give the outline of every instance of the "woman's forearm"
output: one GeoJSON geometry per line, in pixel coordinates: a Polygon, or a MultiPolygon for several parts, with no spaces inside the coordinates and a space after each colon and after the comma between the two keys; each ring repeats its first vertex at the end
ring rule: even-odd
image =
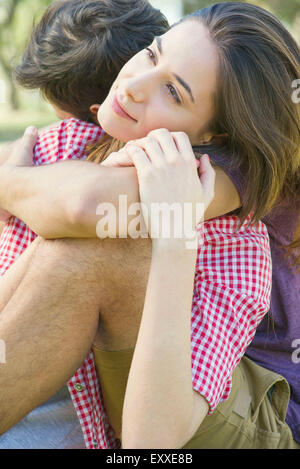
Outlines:
{"type": "Polygon", "coordinates": [[[187,440],[194,412],[194,392],[192,386],[190,332],[191,309],[193,290],[196,255],[196,251],[184,249],[172,250],[158,249],[154,247],[142,319],[137,342],[128,380],[123,410],[122,431],[122,440],[123,448],[181,448],[187,440]]]}

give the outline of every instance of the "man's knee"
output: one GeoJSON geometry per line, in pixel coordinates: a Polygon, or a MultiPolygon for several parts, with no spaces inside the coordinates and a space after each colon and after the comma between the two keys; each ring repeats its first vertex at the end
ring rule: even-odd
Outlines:
{"type": "Polygon", "coordinates": [[[55,266],[56,269],[69,267],[71,269],[80,270],[84,270],[89,260],[93,259],[93,252],[94,244],[89,241],[91,240],[71,239],[48,239],[38,238],[33,242],[35,243],[34,256],[36,260],[40,261],[43,265],[46,264],[51,267],[55,266]]]}
{"type": "Polygon", "coordinates": [[[78,274],[90,277],[107,275],[112,276],[128,272],[134,272],[138,265],[147,270],[150,265],[151,255],[151,240],[147,239],[114,239],[108,238],[100,240],[98,239],[70,239],[48,240],[41,238],[37,238],[34,243],[36,244],[34,254],[36,260],[42,265],[47,266],[49,270],[62,271],[66,274],[78,274]]]}

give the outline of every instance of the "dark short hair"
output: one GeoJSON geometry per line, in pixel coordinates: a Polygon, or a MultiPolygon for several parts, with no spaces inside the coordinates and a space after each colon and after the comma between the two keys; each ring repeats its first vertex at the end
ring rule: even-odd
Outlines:
{"type": "Polygon", "coordinates": [[[101,103],[106,97],[113,82],[124,64],[135,54],[150,44],[155,36],[165,33],[168,28],[168,22],[162,13],[150,5],[147,0],[58,0],[48,7],[41,20],[34,29],[23,55],[21,63],[15,68],[14,75],[18,84],[27,89],[40,89],[45,98],[65,111],[70,113],[83,120],[91,120],[90,106],[95,103],[101,103]]]}

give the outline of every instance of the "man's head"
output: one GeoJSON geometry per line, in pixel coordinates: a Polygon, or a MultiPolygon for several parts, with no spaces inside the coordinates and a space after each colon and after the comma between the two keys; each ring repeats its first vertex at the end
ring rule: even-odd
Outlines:
{"type": "Polygon", "coordinates": [[[134,55],[153,41],[154,36],[163,34],[169,27],[165,17],[145,0],[58,0],[49,6],[40,22],[34,29],[23,56],[21,64],[16,67],[15,76],[18,84],[29,89],[39,88],[44,96],[55,108],[58,114],[71,115],[87,121],[95,120],[98,105],[106,98],[111,86],[123,65],[134,55]]]}

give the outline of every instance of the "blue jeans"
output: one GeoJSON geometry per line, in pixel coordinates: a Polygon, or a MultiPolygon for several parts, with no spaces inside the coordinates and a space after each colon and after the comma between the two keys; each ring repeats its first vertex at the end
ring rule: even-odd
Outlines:
{"type": "Polygon", "coordinates": [[[30,413],[17,424],[0,437],[0,449],[66,449],[85,448],[83,437],[79,422],[66,385],[60,390],[53,397],[30,413]]]}

